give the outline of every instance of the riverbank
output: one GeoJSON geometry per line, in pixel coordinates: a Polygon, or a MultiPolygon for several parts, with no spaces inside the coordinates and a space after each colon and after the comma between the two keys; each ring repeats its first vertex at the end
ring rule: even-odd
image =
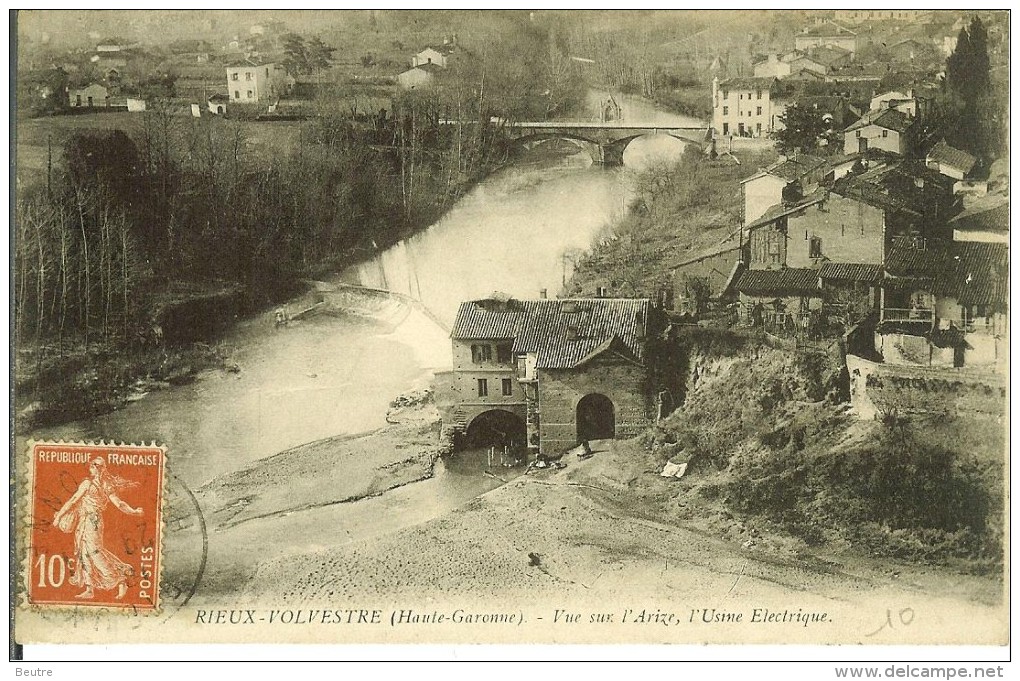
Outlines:
{"type": "Polygon", "coordinates": [[[245,468],[215,478],[197,491],[197,495],[206,511],[208,523],[217,530],[230,528],[247,522],[330,505],[355,501],[431,477],[437,460],[450,446],[440,438],[440,418],[429,390],[402,396],[393,401],[385,427],[366,433],[333,437],[302,445],[260,460],[245,468]]]}

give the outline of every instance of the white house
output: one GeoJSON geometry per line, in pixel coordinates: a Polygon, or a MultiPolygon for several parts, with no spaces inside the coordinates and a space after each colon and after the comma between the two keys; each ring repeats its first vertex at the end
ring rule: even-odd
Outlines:
{"type": "Polygon", "coordinates": [[[927,154],[925,160],[927,166],[949,177],[962,181],[970,172],[976,163],[976,158],[967,152],[951,147],[943,138],[927,154]]]}
{"type": "Polygon", "coordinates": [[[833,22],[829,21],[806,28],[799,34],[795,35],[795,49],[805,51],[818,47],[829,46],[841,48],[855,54],[858,49],[856,33],[833,22]]]}
{"type": "Polygon", "coordinates": [[[769,54],[765,59],[754,64],[754,76],[761,78],[770,77],[783,78],[791,74],[791,64],[782,60],[775,54],[769,54]]]}
{"type": "Polygon", "coordinates": [[[446,69],[447,63],[447,56],[444,52],[432,47],[427,47],[412,57],[412,66],[416,67],[428,64],[432,64],[446,69]]]}
{"type": "Polygon", "coordinates": [[[91,83],[80,88],[72,88],[68,90],[69,100],[70,107],[105,107],[109,106],[109,94],[107,88],[100,84],[95,83],[91,83]]]}
{"type": "Polygon", "coordinates": [[[284,94],[286,90],[286,74],[283,68],[274,63],[260,63],[250,60],[226,67],[227,89],[231,102],[251,104],[274,101],[284,94]]]}
{"type": "Polygon", "coordinates": [[[431,85],[437,72],[442,70],[443,67],[433,63],[424,63],[397,75],[397,80],[400,86],[406,90],[410,90],[419,89],[431,85]]]}
{"type": "Polygon", "coordinates": [[[784,202],[794,200],[815,190],[829,169],[827,161],[822,158],[802,154],[795,157],[783,158],[755,174],[741,181],[744,197],[744,224],[747,225],[761,217],[771,207],[784,202]]]}
{"type": "Polygon", "coordinates": [[[760,137],[783,127],[780,118],[785,111],[785,102],[781,100],[778,78],[746,78],[713,79],[712,87],[713,107],[713,126],[716,132],[722,135],[730,135],[760,137]]]}
{"type": "Polygon", "coordinates": [[[844,153],[849,154],[861,152],[871,149],[880,149],[901,155],[907,155],[911,141],[910,132],[913,120],[901,111],[888,108],[876,111],[869,111],[862,118],[845,129],[844,138],[844,153]]]}

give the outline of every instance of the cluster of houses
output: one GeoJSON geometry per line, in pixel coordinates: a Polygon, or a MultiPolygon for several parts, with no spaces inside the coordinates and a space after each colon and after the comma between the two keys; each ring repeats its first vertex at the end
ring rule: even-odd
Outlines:
{"type": "Polygon", "coordinates": [[[457,50],[457,35],[453,35],[443,39],[443,44],[439,46],[427,46],[411,58],[411,67],[397,75],[396,79],[400,87],[405,90],[413,90],[426,87],[432,84],[437,74],[448,68],[451,60],[457,50]]]}
{"type": "Polygon", "coordinates": [[[859,325],[869,339],[865,353],[875,353],[888,363],[952,367],[994,366],[1004,360],[1007,342],[1008,266],[1008,196],[1003,189],[972,179],[976,158],[940,140],[919,154],[915,130],[929,104],[913,90],[883,93],[872,100],[872,108],[845,129],[843,155],[823,157],[800,154],[785,157],[743,180],[744,218],[738,237],[676,267],[680,308],[693,312],[704,302],[693,300],[692,280],[702,280],[715,300],[736,302],[741,322],[777,333],[822,334],[829,323],[838,318],[840,328],[859,325]]]}
{"type": "MultiPolygon", "coordinates": [[[[926,83],[941,67],[942,60],[955,48],[955,36],[962,19],[943,35],[939,33],[933,38],[906,30],[892,34],[894,38],[861,35],[864,29],[853,30],[832,20],[821,20],[794,36],[793,49],[762,55],[752,62],[753,76],[713,79],[712,96],[713,126],[719,134],[741,137],[765,137],[783,128],[782,116],[791,102],[807,102],[816,108],[821,108],[844,129],[848,118],[860,116],[867,108],[868,101],[878,93],[883,78],[899,74],[933,91],[938,86],[934,81],[926,83]],[[869,56],[862,60],[863,50],[868,50],[869,56]]],[[[911,10],[868,11],[851,12],[854,23],[865,22],[880,25],[892,21],[898,26],[910,26],[911,10]]],[[[916,94],[915,99],[925,99],[924,95],[916,94]]],[[[910,112],[915,117],[924,113],[910,112]]]]}

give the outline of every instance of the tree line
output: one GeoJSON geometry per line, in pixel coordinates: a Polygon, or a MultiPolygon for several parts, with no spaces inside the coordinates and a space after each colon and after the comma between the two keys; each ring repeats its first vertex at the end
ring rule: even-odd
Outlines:
{"type": "Polygon", "coordinates": [[[395,114],[380,125],[368,126],[337,113],[301,124],[294,145],[267,150],[260,136],[273,136],[276,131],[240,121],[188,117],[168,102],[153,102],[132,130],[87,130],[75,133],[54,153],[45,180],[18,187],[14,266],[16,332],[21,343],[90,343],[99,340],[128,341],[152,323],[154,309],[172,282],[222,282],[241,285],[253,308],[291,292],[297,280],[366,257],[436,219],[470,182],[502,161],[506,149],[490,125],[454,126],[441,124],[438,103],[419,97],[399,101],[395,114]]]}

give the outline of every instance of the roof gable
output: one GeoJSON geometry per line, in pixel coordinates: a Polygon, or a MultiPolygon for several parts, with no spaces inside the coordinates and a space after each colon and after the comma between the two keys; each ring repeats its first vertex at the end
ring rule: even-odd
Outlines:
{"type": "Polygon", "coordinates": [[[943,138],[932,149],[927,156],[927,160],[948,165],[960,169],[965,176],[973,168],[976,163],[976,158],[967,152],[951,147],[943,138]]]}
{"type": "Polygon", "coordinates": [[[495,298],[461,303],[451,335],[454,340],[512,340],[514,354],[537,354],[537,368],[575,368],[610,350],[639,364],[643,360],[645,331],[651,307],[648,299],[589,299],[523,300],[495,298]]]}
{"type": "Polygon", "coordinates": [[[902,112],[892,108],[888,108],[869,112],[860,119],[846,128],[847,132],[852,131],[872,125],[898,132],[904,132],[910,128],[913,122],[911,118],[902,112]]]}
{"type": "Polygon", "coordinates": [[[746,295],[759,296],[803,296],[820,295],[818,270],[806,268],[780,268],[782,269],[747,270],[740,274],[734,286],[737,291],[746,295]]]}
{"type": "Polygon", "coordinates": [[[834,22],[828,21],[825,23],[810,27],[804,30],[798,37],[804,36],[807,37],[830,37],[851,38],[856,37],[856,33],[834,22]]]}

